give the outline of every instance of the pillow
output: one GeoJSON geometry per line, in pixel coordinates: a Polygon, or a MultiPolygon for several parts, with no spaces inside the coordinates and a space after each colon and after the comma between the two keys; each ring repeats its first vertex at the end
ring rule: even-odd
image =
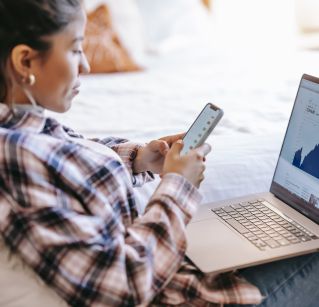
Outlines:
{"type": "Polygon", "coordinates": [[[38,276],[26,265],[22,261],[17,255],[13,255],[4,244],[2,239],[0,236],[0,306],[5,307],[24,307],[28,306],[37,307],[67,307],[67,304],[50,288],[42,282],[38,276]]]}
{"type": "Polygon", "coordinates": [[[91,12],[95,9],[102,4],[107,5],[112,19],[112,24],[121,42],[128,52],[134,61],[138,63],[144,61],[145,52],[145,40],[142,19],[138,8],[135,0],[84,0],[84,4],[87,12],[91,12]]]}
{"type": "Polygon", "coordinates": [[[145,34],[147,42],[147,47],[148,51],[163,52],[184,48],[193,45],[197,46],[208,42],[212,36],[210,32],[211,24],[211,15],[202,2],[202,0],[144,0],[135,0],[140,11],[143,21],[145,30],[145,34]]]}
{"type": "Polygon", "coordinates": [[[86,28],[85,39],[83,45],[83,47],[91,67],[91,73],[97,73],[121,72],[136,71],[140,69],[131,58],[119,39],[118,34],[113,30],[110,14],[108,8],[105,4],[99,6],[92,12],[88,14],[88,19],[86,28]]]}
{"type": "Polygon", "coordinates": [[[211,0],[202,0],[203,4],[208,8],[212,7],[211,6],[211,0]]]}

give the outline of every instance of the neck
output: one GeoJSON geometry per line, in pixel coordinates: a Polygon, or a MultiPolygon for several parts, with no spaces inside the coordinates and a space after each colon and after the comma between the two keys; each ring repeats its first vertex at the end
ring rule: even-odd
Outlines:
{"type": "Polygon", "coordinates": [[[32,99],[32,97],[28,98],[27,94],[20,86],[16,86],[8,91],[8,93],[4,101],[4,103],[10,106],[14,104],[23,105],[33,105],[30,99],[32,99]]]}
{"type": "Polygon", "coordinates": [[[11,93],[9,93],[4,101],[5,103],[9,105],[13,102],[17,104],[21,104],[30,105],[31,103],[28,98],[25,94],[20,92],[21,93],[16,92],[13,96],[12,90],[11,93]]]}
{"type": "Polygon", "coordinates": [[[43,114],[44,108],[38,105],[37,104],[31,94],[29,96],[27,91],[22,89],[21,87],[15,87],[8,91],[8,94],[4,102],[8,107],[12,108],[14,112],[18,110],[22,110],[27,111],[43,114]]]}

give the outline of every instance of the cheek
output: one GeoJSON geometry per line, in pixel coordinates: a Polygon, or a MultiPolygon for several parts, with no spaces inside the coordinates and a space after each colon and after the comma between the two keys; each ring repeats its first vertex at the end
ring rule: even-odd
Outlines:
{"type": "Polygon", "coordinates": [[[34,89],[33,94],[35,98],[40,104],[48,109],[55,111],[62,112],[66,111],[69,107],[74,97],[74,93],[73,88],[78,78],[79,73],[78,58],[71,52],[65,52],[67,53],[55,55],[44,65],[38,65],[36,72],[36,76],[37,80],[34,89]]]}
{"type": "Polygon", "coordinates": [[[73,58],[70,56],[65,58],[60,63],[60,65],[56,67],[56,78],[57,83],[59,83],[61,88],[64,88],[63,87],[67,90],[72,86],[77,76],[77,67],[74,62],[75,62],[73,58]]]}
{"type": "Polygon", "coordinates": [[[62,95],[67,93],[71,89],[74,84],[74,82],[77,77],[77,72],[76,65],[74,59],[70,56],[66,55],[57,61],[51,62],[49,66],[46,70],[46,75],[45,79],[47,80],[47,87],[51,88],[54,93],[62,95]]]}

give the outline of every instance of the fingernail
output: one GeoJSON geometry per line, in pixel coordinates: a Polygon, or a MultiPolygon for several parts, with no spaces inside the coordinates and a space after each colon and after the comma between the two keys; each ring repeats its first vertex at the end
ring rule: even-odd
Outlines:
{"type": "Polygon", "coordinates": [[[183,144],[183,140],[179,139],[181,140],[177,140],[178,145],[179,144],[183,144]]]}

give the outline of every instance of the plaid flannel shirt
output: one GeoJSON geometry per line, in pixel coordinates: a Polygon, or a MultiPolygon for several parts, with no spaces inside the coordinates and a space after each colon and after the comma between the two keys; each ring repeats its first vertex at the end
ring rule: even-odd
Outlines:
{"type": "Polygon", "coordinates": [[[101,154],[76,142],[81,136],[50,118],[27,111],[21,111],[14,114],[5,104],[0,104],[0,231],[6,245],[17,254],[51,287],[71,306],[127,306],[156,304],[201,306],[211,303],[257,303],[262,299],[259,290],[232,273],[215,276],[203,274],[185,260],[185,228],[201,198],[196,188],[178,174],[166,174],[150,199],[143,216],[138,213],[134,198],[134,186],[151,180],[150,173],[132,174],[132,164],[138,146],[122,139],[110,138],[95,141],[116,152],[120,158],[116,159],[113,155],[101,154]]]}

